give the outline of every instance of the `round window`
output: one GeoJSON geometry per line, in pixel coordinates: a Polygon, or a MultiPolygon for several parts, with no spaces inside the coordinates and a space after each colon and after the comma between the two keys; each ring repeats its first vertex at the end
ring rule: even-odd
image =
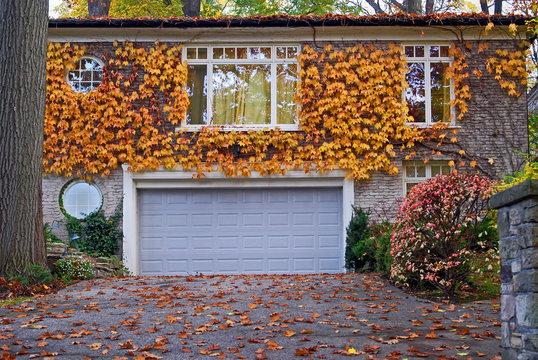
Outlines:
{"type": "Polygon", "coordinates": [[[102,80],[102,73],[103,65],[98,59],[87,57],[83,57],[78,62],[76,68],[68,73],[68,83],[70,84],[74,91],[79,92],[86,93],[100,85],[102,80]]]}
{"type": "Polygon", "coordinates": [[[62,195],[63,210],[69,215],[79,219],[85,218],[88,215],[100,209],[102,204],[102,195],[99,189],[93,184],[86,182],[72,182],[74,183],[69,183],[63,188],[62,195]]]}

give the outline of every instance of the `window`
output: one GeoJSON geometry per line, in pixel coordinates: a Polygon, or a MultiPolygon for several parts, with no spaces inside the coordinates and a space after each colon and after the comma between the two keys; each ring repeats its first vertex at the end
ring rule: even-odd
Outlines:
{"type": "Polygon", "coordinates": [[[82,57],[78,62],[75,69],[68,72],[68,82],[75,92],[86,93],[100,85],[102,80],[102,73],[103,65],[98,59],[87,57],[82,57]]]}
{"type": "Polygon", "coordinates": [[[63,210],[69,215],[79,219],[85,218],[88,215],[100,209],[102,202],[102,194],[96,185],[87,182],[79,181],[67,183],[62,190],[60,196],[62,200],[63,210]]]}
{"type": "Polygon", "coordinates": [[[187,91],[191,103],[187,112],[186,124],[192,126],[217,125],[260,127],[278,126],[283,129],[297,129],[297,105],[294,99],[298,77],[298,64],[296,59],[299,50],[299,46],[205,46],[201,47],[185,47],[184,58],[188,63],[187,91]]]}
{"type": "Polygon", "coordinates": [[[425,181],[438,175],[445,175],[450,173],[452,169],[448,164],[448,162],[440,162],[438,161],[425,164],[422,162],[404,162],[404,195],[408,194],[412,187],[421,182],[425,181]]]}
{"type": "Polygon", "coordinates": [[[414,123],[433,124],[437,122],[452,122],[453,116],[450,101],[453,97],[450,80],[446,76],[446,70],[450,66],[449,45],[406,45],[404,49],[408,64],[409,71],[406,75],[406,82],[409,84],[405,94],[405,99],[408,103],[409,113],[414,119],[414,123]]]}

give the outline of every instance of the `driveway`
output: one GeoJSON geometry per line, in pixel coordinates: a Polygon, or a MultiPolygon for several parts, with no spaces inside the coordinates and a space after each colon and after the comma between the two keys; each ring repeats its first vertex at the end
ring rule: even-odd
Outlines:
{"type": "Polygon", "coordinates": [[[376,275],[342,274],[338,275],[289,275],[166,277],[134,277],[97,280],[82,282],[54,294],[0,309],[0,359],[27,358],[55,359],[279,359],[338,359],[353,355],[362,359],[500,359],[500,324],[498,320],[500,307],[498,302],[481,302],[462,305],[425,301],[404,293],[376,275]]]}

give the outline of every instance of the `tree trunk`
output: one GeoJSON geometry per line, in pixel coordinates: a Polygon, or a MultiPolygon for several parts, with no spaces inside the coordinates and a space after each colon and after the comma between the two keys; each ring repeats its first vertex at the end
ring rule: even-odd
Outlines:
{"type": "Polygon", "coordinates": [[[48,13],[48,0],[25,0],[7,1],[1,0],[0,5],[0,81],[0,276],[11,274],[24,274],[27,270],[28,265],[46,265],[46,254],[43,227],[42,204],[42,178],[43,134],[46,94],[46,68],[48,13]]]}
{"type": "Polygon", "coordinates": [[[481,11],[484,13],[489,14],[489,9],[488,5],[487,0],[480,0],[481,11]]]}
{"type": "Polygon", "coordinates": [[[495,0],[494,3],[494,13],[497,14],[501,14],[502,12],[502,10],[503,0],[495,0]]]}
{"type": "Polygon", "coordinates": [[[183,10],[184,16],[189,17],[196,17],[200,15],[200,6],[201,0],[183,0],[183,10]]]}
{"type": "Polygon", "coordinates": [[[412,14],[422,14],[422,1],[420,0],[408,0],[407,5],[408,5],[407,12],[407,13],[412,14]]]}
{"type": "Polygon", "coordinates": [[[434,12],[434,0],[426,0],[425,8],[425,12],[426,14],[430,14],[434,12]]]}
{"type": "Polygon", "coordinates": [[[104,17],[108,16],[111,2],[113,0],[88,0],[88,12],[90,17],[104,17]]]}

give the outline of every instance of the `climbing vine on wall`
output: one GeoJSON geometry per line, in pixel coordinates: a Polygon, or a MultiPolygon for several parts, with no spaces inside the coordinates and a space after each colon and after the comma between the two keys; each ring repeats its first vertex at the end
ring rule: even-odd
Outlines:
{"type": "MultiPolygon", "coordinates": [[[[85,47],[74,44],[49,43],[47,70],[47,109],[45,122],[44,171],[69,176],[107,175],[122,163],[128,163],[134,171],[180,167],[194,171],[200,176],[214,170],[222,171],[228,176],[248,176],[254,171],[262,174],[280,174],[292,169],[323,171],[338,168],[346,170],[354,179],[366,179],[373,171],[382,170],[394,174],[399,171],[393,162],[397,151],[405,151],[408,158],[413,157],[415,146],[429,143],[432,154],[440,155],[446,138],[448,144],[456,144],[455,132],[448,138],[447,124],[438,124],[429,128],[417,128],[406,125],[410,120],[407,105],[402,101],[407,65],[401,47],[394,44],[378,45],[365,45],[336,49],[329,45],[323,48],[304,47],[299,57],[300,70],[297,100],[300,106],[299,131],[292,132],[277,130],[222,131],[219,127],[204,127],[198,132],[188,132],[180,127],[189,103],[185,87],[188,66],[181,62],[181,47],[156,43],[150,46],[138,46],[128,42],[123,44],[113,43],[113,50],[104,53],[103,83],[87,94],[74,92],[66,80],[66,74],[87,51],[85,47]]],[[[467,111],[467,103],[471,97],[467,80],[470,76],[465,52],[462,47],[453,45],[450,50],[453,61],[447,72],[454,86],[453,104],[460,120],[467,111]]],[[[477,164],[461,148],[452,155],[467,158],[472,167],[477,164]]],[[[498,65],[492,61],[488,61],[488,70],[498,65]]]]}

